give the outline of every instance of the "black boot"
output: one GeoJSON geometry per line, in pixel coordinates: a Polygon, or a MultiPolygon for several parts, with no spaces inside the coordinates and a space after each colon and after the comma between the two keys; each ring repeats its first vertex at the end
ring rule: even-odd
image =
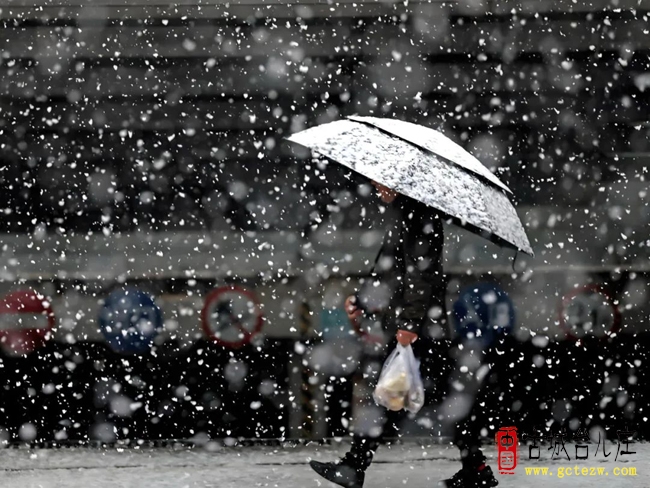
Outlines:
{"type": "Polygon", "coordinates": [[[498,485],[498,480],[495,478],[491,468],[486,463],[486,459],[477,443],[468,443],[462,440],[457,443],[460,450],[462,469],[450,478],[443,481],[438,485],[447,488],[490,488],[498,485]]]}
{"type": "Polygon", "coordinates": [[[490,488],[498,485],[498,481],[495,477],[489,465],[484,463],[479,466],[473,467],[465,466],[453,476],[451,478],[444,480],[438,484],[438,487],[451,488],[490,488]]]}
{"type": "Polygon", "coordinates": [[[324,463],[313,460],[310,463],[311,468],[322,477],[331,482],[346,488],[362,488],[365,477],[365,471],[360,469],[355,466],[348,460],[345,457],[337,462],[324,463]]]}
{"type": "Polygon", "coordinates": [[[354,437],[351,449],[341,460],[336,462],[324,463],[315,460],[310,461],[310,465],[314,471],[327,480],[346,488],[362,488],[365,480],[365,472],[372,462],[373,456],[378,446],[377,440],[361,437],[354,437]]]}

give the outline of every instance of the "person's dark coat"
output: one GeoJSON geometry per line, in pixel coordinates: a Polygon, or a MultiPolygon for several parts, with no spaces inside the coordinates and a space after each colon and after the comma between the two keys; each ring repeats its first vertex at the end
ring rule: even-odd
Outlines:
{"type": "Polygon", "coordinates": [[[442,217],[435,209],[404,195],[400,194],[390,205],[390,218],[384,238],[384,243],[380,251],[373,271],[384,282],[389,283],[392,293],[388,307],[383,316],[383,328],[390,336],[399,329],[412,331],[421,336],[447,337],[448,333],[447,328],[445,299],[447,282],[442,268],[442,254],[444,241],[442,217]]]}

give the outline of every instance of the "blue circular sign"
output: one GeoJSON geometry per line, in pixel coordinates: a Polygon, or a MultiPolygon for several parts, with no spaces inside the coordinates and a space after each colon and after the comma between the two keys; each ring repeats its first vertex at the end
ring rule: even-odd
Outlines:
{"type": "Polygon", "coordinates": [[[468,286],[461,290],[460,295],[453,306],[453,317],[457,333],[464,337],[479,337],[487,344],[492,343],[496,337],[506,332],[511,332],[515,325],[515,312],[513,303],[506,293],[497,284],[486,282],[468,286]]]}
{"type": "Polygon", "coordinates": [[[104,336],[112,348],[118,352],[131,354],[144,353],[149,351],[158,332],[162,329],[163,323],[161,311],[150,296],[142,291],[131,289],[113,291],[105,301],[99,316],[99,325],[104,336]]]}

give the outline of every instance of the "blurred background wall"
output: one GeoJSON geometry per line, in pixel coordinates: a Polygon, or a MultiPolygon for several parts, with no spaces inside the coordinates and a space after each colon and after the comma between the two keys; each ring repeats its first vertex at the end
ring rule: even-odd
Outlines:
{"type": "MultiPolygon", "coordinates": [[[[602,371],[593,369],[594,397],[582,412],[600,409],[602,397],[624,389],[614,403],[638,429],[646,425],[633,400],[646,367],[650,212],[647,196],[649,51],[648,1],[474,0],[447,2],[264,3],[178,2],[167,7],[148,1],[22,2],[0,4],[0,211],[0,296],[5,296],[2,325],[4,439],[29,441],[214,436],[271,437],[344,433],[352,402],[348,388],[324,387],[328,377],[346,377],[365,347],[357,334],[348,351],[351,330],[340,310],[343,299],[364,280],[380,244],[379,207],[370,187],[283,141],[287,134],[354,114],[404,118],[438,129],[471,151],[509,186],[537,256],[517,256],[450,226],[446,230],[445,267],[449,274],[448,310],[482,282],[494,286],[508,307],[505,321],[499,324],[517,344],[508,349],[528,372],[535,357],[575,359],[576,337],[592,343],[578,370],[602,357],[602,371]],[[121,310],[139,334],[122,334],[113,327],[121,310]],[[309,356],[330,340],[327,363],[309,356]],[[125,291],[146,293],[125,305],[125,291]]],[[[535,405],[560,424],[581,416],[569,407],[578,395],[570,381],[557,379],[569,389],[535,405]]],[[[481,316],[470,326],[482,328],[499,319],[486,298],[481,316]]],[[[448,336],[461,336],[471,320],[451,318],[448,336]]],[[[520,378],[522,384],[508,391],[517,398],[531,379],[520,378]]],[[[504,419],[518,411],[501,402],[504,419]]]]}

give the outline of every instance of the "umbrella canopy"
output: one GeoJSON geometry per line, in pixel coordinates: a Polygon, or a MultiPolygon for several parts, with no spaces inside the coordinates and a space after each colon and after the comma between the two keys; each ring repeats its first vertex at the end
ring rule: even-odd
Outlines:
{"type": "Polygon", "coordinates": [[[469,153],[442,134],[434,130],[400,120],[366,117],[352,117],[307,129],[290,136],[288,140],[304,146],[319,154],[346,166],[366,177],[437,209],[462,226],[500,245],[523,251],[532,256],[532,250],[522,224],[512,204],[506,195],[510,190],[494,175],[469,153]]]}

